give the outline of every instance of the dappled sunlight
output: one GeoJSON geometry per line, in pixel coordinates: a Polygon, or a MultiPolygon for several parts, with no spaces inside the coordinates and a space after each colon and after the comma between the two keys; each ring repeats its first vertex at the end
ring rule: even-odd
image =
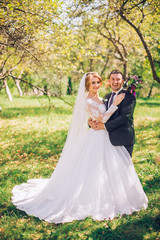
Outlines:
{"type": "MultiPolygon", "coordinates": [[[[160,240],[159,227],[160,220],[159,213],[159,202],[160,196],[159,191],[160,141],[160,86],[159,59],[160,47],[159,0],[118,1],[78,0],[27,0],[0,1],[0,93],[0,164],[1,168],[0,179],[0,239],[9,240],[114,240],[160,240]],[[110,92],[110,72],[116,69],[122,71],[121,75],[124,80],[123,86],[135,96],[137,103],[134,114],[134,124],[136,136],[132,160],[143,187],[149,200],[148,209],[135,212],[131,215],[118,216],[111,221],[95,221],[90,217],[80,221],[75,221],[63,224],[56,224],[42,221],[19,210],[12,204],[11,199],[13,186],[18,185],[34,178],[49,178],[56,167],[66,140],[80,80],[85,73],[95,71],[102,77],[103,82],[98,95],[102,98],[110,92]]],[[[113,88],[118,90],[118,82],[114,80],[113,88]]],[[[76,166],[79,176],[81,161],[76,166]]],[[[100,145],[96,144],[94,150],[98,152],[96,148],[100,145]]],[[[65,194],[62,186],[60,192],[65,194]]],[[[120,111],[123,115],[123,106],[120,111]]],[[[86,148],[92,147],[85,144],[86,148]]],[[[99,170],[97,164],[95,170],[99,170]]],[[[101,202],[102,198],[96,198],[101,202]]],[[[68,166],[66,161],[65,169],[68,166]]]]}
{"type": "MultiPolygon", "coordinates": [[[[118,239],[131,240],[133,235],[135,239],[156,239],[158,236],[158,203],[159,195],[158,191],[159,187],[159,165],[157,162],[160,143],[159,121],[160,114],[156,105],[150,107],[138,104],[146,100],[138,100],[135,113],[135,120],[136,142],[133,154],[133,162],[137,173],[144,189],[149,200],[149,205],[147,210],[142,210],[129,216],[119,216],[111,221],[94,221],[89,217],[84,220],[61,224],[57,224],[41,221],[37,218],[27,215],[22,211],[17,210],[15,206],[11,203],[11,189],[17,184],[23,183],[32,178],[49,178],[54,170],[62,151],[66,139],[72,112],[70,106],[66,107],[65,114],[61,101],[56,101],[57,106],[62,106],[55,111],[51,109],[50,113],[39,107],[35,109],[36,101],[27,99],[25,105],[29,104],[30,111],[26,114],[26,109],[21,106],[21,115],[19,115],[19,108],[15,109],[13,105],[10,108],[2,109],[0,122],[1,126],[0,132],[1,136],[1,141],[0,162],[2,171],[0,176],[1,188],[0,196],[1,198],[1,223],[0,232],[6,235],[10,240],[10,232],[15,231],[20,237],[22,233],[22,229],[25,229],[25,239],[40,239],[67,239],[84,239],[118,239]],[[12,116],[12,107],[14,113],[12,116]]],[[[157,103],[160,102],[157,98],[157,103]]]]}

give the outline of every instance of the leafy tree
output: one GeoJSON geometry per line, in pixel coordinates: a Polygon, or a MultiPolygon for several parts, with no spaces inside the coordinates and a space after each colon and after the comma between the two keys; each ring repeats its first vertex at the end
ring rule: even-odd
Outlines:
{"type": "Polygon", "coordinates": [[[72,90],[73,92],[72,88],[72,85],[71,76],[69,76],[68,79],[67,93],[67,95],[72,95],[72,90]]]}
{"type": "Polygon", "coordinates": [[[40,41],[45,34],[48,29],[49,24],[53,23],[53,17],[57,14],[59,6],[61,5],[60,1],[52,1],[48,0],[44,2],[39,0],[35,2],[34,0],[28,1],[14,0],[12,1],[2,1],[0,5],[0,16],[1,14],[0,23],[0,52],[1,56],[0,65],[0,81],[4,82],[3,86],[7,87],[7,80],[8,76],[11,76],[19,87],[20,87],[17,77],[13,73],[18,66],[26,64],[26,59],[31,59],[35,62],[42,67],[43,65],[40,59],[42,55],[44,56],[45,51],[45,47],[39,47],[43,45],[40,41]]]}
{"type": "MultiPolygon", "coordinates": [[[[75,0],[69,6],[73,13],[73,18],[78,19],[85,17],[86,13],[91,16],[96,15],[96,21],[99,21],[99,24],[103,26],[105,18],[111,22],[116,19],[119,24],[126,22],[130,28],[134,30],[139,38],[144,48],[146,55],[151,67],[152,75],[154,80],[160,83],[160,79],[156,69],[155,58],[153,50],[148,41],[146,37],[146,27],[148,29],[150,26],[150,35],[154,35],[154,27],[156,23],[155,19],[157,19],[159,15],[159,0],[138,0],[134,1],[130,0],[120,0],[122,1],[116,0],[105,1],[87,0],[83,1],[75,0]],[[151,23],[148,25],[149,21],[151,23]]],[[[157,45],[157,39],[151,44],[157,45]]],[[[110,40],[113,40],[113,36],[110,40]]]]}

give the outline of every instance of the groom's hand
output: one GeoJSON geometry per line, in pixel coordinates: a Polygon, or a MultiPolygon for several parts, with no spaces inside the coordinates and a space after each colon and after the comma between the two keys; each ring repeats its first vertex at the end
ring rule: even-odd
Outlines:
{"type": "Polygon", "coordinates": [[[90,118],[88,121],[89,126],[96,131],[99,130],[105,129],[105,127],[104,123],[103,123],[93,120],[90,118]]]}

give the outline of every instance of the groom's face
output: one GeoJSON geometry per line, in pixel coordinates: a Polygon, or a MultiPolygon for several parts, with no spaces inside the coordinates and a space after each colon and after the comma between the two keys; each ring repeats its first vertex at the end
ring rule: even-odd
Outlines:
{"type": "Polygon", "coordinates": [[[119,90],[123,85],[124,81],[122,76],[119,72],[118,74],[114,73],[116,74],[111,74],[109,81],[109,85],[111,86],[112,91],[116,91],[115,92],[119,90]]]}

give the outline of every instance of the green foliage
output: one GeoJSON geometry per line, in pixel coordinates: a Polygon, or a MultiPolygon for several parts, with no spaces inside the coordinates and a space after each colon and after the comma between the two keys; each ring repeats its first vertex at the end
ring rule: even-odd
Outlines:
{"type": "MultiPolygon", "coordinates": [[[[1,217],[0,222],[0,239],[24,240],[29,239],[33,240],[37,239],[74,239],[101,240],[105,239],[122,240],[146,240],[150,239],[152,240],[159,239],[159,224],[160,220],[159,215],[159,169],[158,162],[160,159],[160,133],[159,124],[160,114],[159,110],[160,106],[160,98],[153,98],[149,100],[143,99],[138,99],[135,114],[136,143],[134,149],[133,158],[133,162],[141,182],[149,200],[149,204],[147,209],[133,214],[129,216],[118,217],[112,221],[94,221],[89,217],[84,220],[57,225],[42,221],[32,216],[28,216],[22,211],[17,210],[15,206],[11,203],[11,191],[14,185],[25,182],[30,178],[49,178],[54,170],[65,142],[73,108],[61,101],[51,97],[51,109],[49,110],[48,100],[44,97],[37,98],[33,97],[29,97],[15,98],[12,103],[8,103],[5,96],[1,95],[0,100],[2,108],[0,115],[0,122],[1,126],[0,133],[1,138],[0,153],[1,174],[0,177],[0,213],[1,217]]],[[[75,100],[75,96],[66,96],[65,99],[73,104],[75,100]]]]}
{"type": "MultiPolygon", "coordinates": [[[[53,24],[53,21],[58,20],[58,16],[59,8],[61,5],[61,1],[57,0],[53,1],[48,0],[44,1],[38,0],[35,4],[35,0],[27,1],[13,0],[15,1],[3,1],[0,5],[0,52],[1,56],[0,63],[0,81],[2,81],[10,75],[15,74],[17,78],[22,70],[24,70],[29,74],[27,75],[34,75],[34,71],[38,72],[37,71],[37,67],[45,72],[46,63],[45,65],[42,61],[49,62],[45,53],[45,52],[49,51],[47,35],[50,28],[52,24],[52,32],[57,24],[53,24]]],[[[33,80],[33,76],[31,77],[33,80]]]]}
{"type": "Polygon", "coordinates": [[[84,1],[74,0],[70,6],[73,13],[69,15],[75,18],[73,24],[77,25],[80,29],[85,26],[89,24],[96,29],[100,31],[102,36],[106,38],[115,48],[116,55],[114,58],[112,54],[114,61],[113,65],[110,61],[113,68],[114,63],[122,68],[125,63],[128,62],[128,64],[131,68],[128,71],[129,74],[134,66],[132,62],[132,58],[136,58],[136,62],[137,60],[142,65],[145,59],[149,60],[150,64],[148,71],[148,74],[152,73],[154,79],[158,82],[160,81],[158,74],[157,61],[158,63],[159,31],[159,5],[159,0],[149,1],[151,0],[143,1],[138,0],[134,1],[120,1],[116,0],[108,1],[103,1],[103,3],[96,1],[84,1]],[[121,61],[122,64],[115,62],[115,58],[121,61]]]}
{"type": "MultiPolygon", "coordinates": [[[[71,76],[74,92],[76,92],[79,80],[84,72],[93,71],[97,71],[105,81],[110,71],[118,68],[123,72],[126,63],[128,75],[141,75],[146,85],[138,95],[146,97],[153,83],[153,78],[148,58],[141,42],[135,31],[124,21],[120,18],[119,11],[122,4],[125,3],[124,13],[141,31],[150,51],[154,61],[155,69],[158,76],[160,47],[159,44],[160,28],[159,19],[159,9],[158,0],[148,0],[143,4],[144,1],[119,1],[115,0],[109,1],[86,1],[77,0],[67,1],[59,0],[33,1],[35,0],[25,1],[16,0],[12,1],[2,1],[0,8],[0,52],[1,56],[0,63],[0,85],[5,77],[8,82],[8,86],[11,88],[15,86],[13,79],[6,77],[12,73],[12,74],[18,77],[23,70],[22,78],[42,88],[46,86],[49,93],[59,96],[66,94],[68,81],[67,76],[71,76]],[[106,38],[100,34],[100,31],[108,37],[106,38]],[[135,5],[141,2],[141,5],[135,5]]],[[[30,94],[29,87],[21,83],[23,92],[30,94]]],[[[160,84],[155,83],[154,88],[160,84]]]]}
{"type": "Polygon", "coordinates": [[[67,94],[68,95],[72,95],[72,90],[73,92],[72,87],[72,80],[70,75],[68,78],[67,94]]]}

